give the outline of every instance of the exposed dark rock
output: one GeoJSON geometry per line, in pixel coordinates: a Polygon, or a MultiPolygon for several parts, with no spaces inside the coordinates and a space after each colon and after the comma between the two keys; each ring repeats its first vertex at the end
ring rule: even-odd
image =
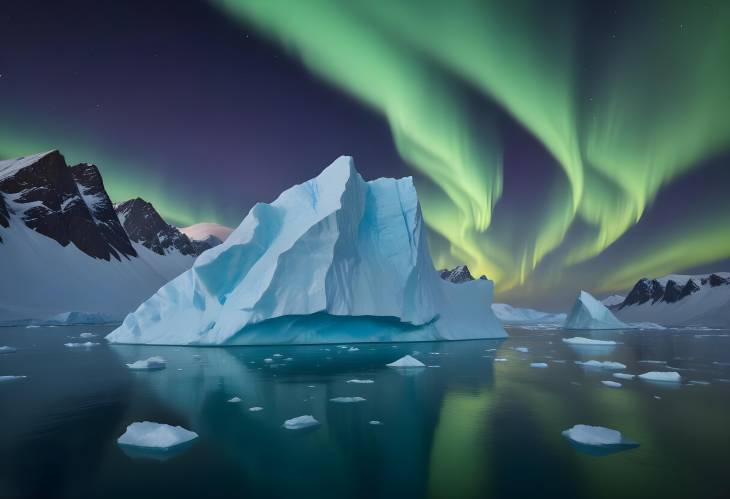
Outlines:
{"type": "Polygon", "coordinates": [[[689,279],[685,284],[682,289],[679,299],[685,298],[687,296],[699,290],[700,286],[695,283],[693,279],[689,279]]]}
{"type": "Polygon", "coordinates": [[[441,278],[454,283],[461,283],[474,280],[474,278],[466,265],[462,265],[450,270],[448,269],[443,269],[439,271],[441,278]]]}
{"type": "MultiPolygon", "coordinates": [[[[85,253],[93,257],[108,260],[112,257],[117,259],[137,255],[113,212],[112,205],[106,193],[97,168],[87,164],[68,167],[63,156],[57,150],[38,156],[35,161],[5,175],[0,175],[0,191],[12,197],[13,205],[22,210],[20,214],[26,226],[56,241],[63,246],[72,243],[85,253]],[[28,205],[28,209],[23,209],[23,205],[28,205]]],[[[3,203],[7,203],[8,196],[3,203]]]]}
{"type": "Polygon", "coordinates": [[[729,280],[721,277],[714,273],[709,276],[708,282],[709,281],[710,286],[715,287],[727,284],[730,282],[729,280]]]}
{"type": "Polygon", "coordinates": [[[641,278],[635,285],[626,297],[620,308],[636,304],[641,304],[651,300],[656,301],[656,296],[658,295],[660,299],[663,294],[663,289],[658,281],[645,278],[641,278]]]}
{"type": "Polygon", "coordinates": [[[677,301],[681,298],[681,294],[684,288],[678,284],[673,280],[668,280],[664,292],[664,301],[668,303],[673,303],[677,301]]]}
{"type": "Polygon", "coordinates": [[[193,244],[188,237],[177,228],[165,222],[152,205],[139,197],[116,205],[115,209],[119,219],[131,240],[139,243],[158,254],[164,255],[170,251],[176,250],[185,255],[198,256],[200,247],[193,244]]]}

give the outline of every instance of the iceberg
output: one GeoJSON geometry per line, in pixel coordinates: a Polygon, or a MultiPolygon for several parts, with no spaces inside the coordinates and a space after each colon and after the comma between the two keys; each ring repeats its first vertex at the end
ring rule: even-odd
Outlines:
{"type": "Polygon", "coordinates": [[[238,403],[242,402],[242,399],[240,397],[236,396],[235,396],[230,399],[226,401],[229,403],[238,403]]]}
{"type": "Polygon", "coordinates": [[[159,356],[154,356],[144,360],[139,360],[132,363],[126,364],[129,369],[134,370],[160,370],[166,368],[166,360],[159,356]]]}
{"type": "Polygon", "coordinates": [[[426,367],[425,364],[420,361],[409,355],[405,355],[405,356],[391,363],[387,364],[388,367],[399,368],[411,368],[426,367]]]}
{"type": "Polygon", "coordinates": [[[247,409],[251,412],[258,412],[263,410],[263,407],[258,406],[254,406],[247,409]]]}
{"type": "Polygon", "coordinates": [[[90,342],[89,341],[82,343],[74,342],[68,343],[64,343],[64,346],[71,348],[89,348],[100,345],[100,343],[90,342]]]}
{"type": "Polygon", "coordinates": [[[181,427],[152,422],[144,421],[130,424],[123,435],[118,438],[118,444],[127,446],[149,448],[165,450],[184,444],[198,438],[198,434],[181,427]]]}
{"type": "Polygon", "coordinates": [[[124,319],[124,323],[106,337],[111,343],[189,345],[213,345],[298,344],[479,339],[506,337],[506,333],[490,308],[494,284],[485,278],[459,284],[443,281],[433,267],[415,187],[411,178],[363,180],[350,157],[340,157],[313,179],[284,191],[272,204],[257,203],[234,232],[223,243],[200,254],[192,268],[168,283],[124,319]]]}
{"type": "Polygon", "coordinates": [[[681,382],[681,377],[679,373],[671,371],[666,372],[658,371],[651,371],[640,375],[638,377],[647,381],[662,382],[677,383],[681,382]]]}
{"type": "Polygon", "coordinates": [[[618,320],[606,306],[585,291],[581,291],[564,324],[564,328],[569,330],[594,329],[628,329],[628,325],[618,320]]]}
{"type": "Polygon", "coordinates": [[[309,415],[303,415],[298,417],[287,420],[284,422],[283,427],[290,430],[295,430],[313,427],[321,424],[313,416],[309,415]]]}
{"type": "Polygon", "coordinates": [[[581,337],[574,337],[570,338],[564,338],[561,340],[565,343],[575,345],[603,346],[612,346],[616,345],[616,342],[611,340],[599,340],[581,337]]]}

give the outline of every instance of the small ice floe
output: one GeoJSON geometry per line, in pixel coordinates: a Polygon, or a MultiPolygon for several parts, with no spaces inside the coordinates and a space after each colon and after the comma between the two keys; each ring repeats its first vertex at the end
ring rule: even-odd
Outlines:
{"type": "Polygon", "coordinates": [[[141,422],[135,422],[129,425],[124,434],[117,439],[118,444],[125,446],[166,451],[187,443],[197,438],[199,434],[181,427],[146,421],[141,422]]]}
{"type": "Polygon", "coordinates": [[[355,352],[360,350],[359,348],[355,347],[351,347],[346,350],[349,352],[355,352]]]}
{"type": "Polygon", "coordinates": [[[380,421],[376,420],[372,420],[367,423],[370,425],[378,426],[384,424],[380,421]]]}
{"type": "Polygon", "coordinates": [[[653,398],[657,400],[661,400],[661,397],[657,395],[654,395],[653,398]]]}
{"type": "Polygon", "coordinates": [[[240,398],[241,397],[235,396],[228,400],[227,399],[227,403],[238,403],[242,402],[242,399],[240,398]]]}
{"type": "Polygon", "coordinates": [[[0,376],[0,383],[9,382],[27,378],[27,376],[23,375],[3,375],[5,376],[0,376]]]}
{"type": "Polygon", "coordinates": [[[37,325],[28,325],[24,328],[38,328],[41,326],[37,325]]]}
{"type": "Polygon", "coordinates": [[[668,361],[658,360],[639,360],[638,363],[657,364],[666,364],[667,362],[668,361]]]}
{"type": "Polygon", "coordinates": [[[689,379],[688,384],[693,385],[700,385],[705,386],[710,384],[710,382],[701,380],[690,380],[689,379]]]}
{"type": "Polygon", "coordinates": [[[617,343],[611,340],[598,340],[589,338],[581,337],[573,337],[569,338],[563,338],[562,340],[564,343],[576,345],[602,346],[615,346],[617,343]]]}
{"type": "Polygon", "coordinates": [[[498,349],[494,348],[489,348],[491,349],[487,349],[484,351],[489,352],[495,351],[498,349]]]}
{"type": "Polygon", "coordinates": [[[3,354],[14,353],[18,350],[14,348],[9,346],[0,346],[0,354],[3,354]]]}
{"type": "Polygon", "coordinates": [[[317,387],[314,385],[309,385],[308,384],[307,388],[313,389],[317,387]]]}
{"type": "Polygon", "coordinates": [[[548,364],[543,362],[534,362],[536,363],[531,363],[530,366],[532,368],[547,368],[548,366],[548,364]]]}
{"type": "Polygon", "coordinates": [[[677,383],[681,382],[681,377],[679,373],[672,371],[652,371],[639,375],[639,378],[644,380],[656,382],[677,383]]]}
{"type": "Polygon", "coordinates": [[[569,429],[562,432],[562,435],[567,438],[576,449],[583,452],[594,455],[605,455],[638,447],[638,443],[624,437],[619,431],[604,427],[579,424],[569,429]]]}
{"type": "Polygon", "coordinates": [[[351,379],[346,381],[346,383],[359,384],[370,384],[374,383],[374,380],[370,379],[351,379]]]}
{"type": "Polygon", "coordinates": [[[263,407],[258,406],[254,406],[247,409],[251,412],[258,412],[263,410],[263,407]]]}
{"type": "Polygon", "coordinates": [[[613,388],[621,388],[622,386],[622,384],[614,381],[606,380],[602,380],[601,383],[605,386],[613,388]]]}
{"type": "Polygon", "coordinates": [[[530,350],[526,347],[517,347],[513,350],[519,351],[517,352],[528,353],[529,351],[530,350]]]}
{"type": "Polygon", "coordinates": [[[298,417],[287,420],[283,423],[283,427],[290,430],[295,430],[309,428],[317,426],[321,423],[312,416],[310,415],[303,415],[298,417]]]}
{"type": "Polygon", "coordinates": [[[509,360],[506,358],[494,358],[494,362],[506,362],[509,360]]]}
{"type": "Polygon", "coordinates": [[[407,368],[426,367],[425,364],[410,355],[405,355],[405,356],[391,363],[387,364],[388,367],[399,368],[407,368]]]}
{"type": "Polygon", "coordinates": [[[621,379],[630,380],[635,379],[636,375],[625,373],[613,373],[613,377],[621,379]]]}
{"type": "Polygon", "coordinates": [[[283,357],[283,355],[278,353],[274,353],[272,357],[279,358],[279,357],[283,357]]]}
{"type": "Polygon", "coordinates": [[[586,361],[575,361],[575,364],[580,365],[584,367],[590,368],[607,369],[625,369],[627,366],[621,363],[612,361],[607,361],[590,360],[586,361]]]}
{"type": "Polygon", "coordinates": [[[154,356],[144,360],[139,360],[130,364],[126,364],[129,369],[134,370],[160,370],[166,368],[166,360],[159,356],[154,356]]]}
{"type": "Polygon", "coordinates": [[[342,396],[344,397],[339,397],[329,398],[330,402],[339,403],[353,403],[362,402],[366,401],[366,399],[362,397],[356,396],[342,396]]]}
{"type": "Polygon", "coordinates": [[[293,358],[289,357],[288,357],[283,360],[286,362],[290,362],[294,360],[293,358]]]}
{"type": "Polygon", "coordinates": [[[273,363],[273,359],[271,358],[265,358],[262,360],[266,363],[273,363]]]}
{"type": "Polygon", "coordinates": [[[78,336],[81,338],[85,339],[89,338],[93,338],[97,336],[96,334],[86,332],[88,333],[82,333],[78,336]]]}
{"type": "Polygon", "coordinates": [[[431,368],[439,368],[442,366],[438,365],[429,365],[426,367],[431,368]]]}
{"type": "Polygon", "coordinates": [[[99,343],[92,342],[76,343],[75,343],[71,342],[73,343],[65,343],[64,346],[71,348],[89,348],[100,345],[99,344],[99,343]]]}
{"type": "Polygon", "coordinates": [[[566,360],[551,360],[551,362],[555,363],[562,364],[566,363],[566,360]]]}

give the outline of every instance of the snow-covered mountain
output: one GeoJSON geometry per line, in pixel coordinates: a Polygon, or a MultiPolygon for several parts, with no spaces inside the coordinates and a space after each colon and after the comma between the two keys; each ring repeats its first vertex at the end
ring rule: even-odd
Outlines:
{"type": "Polygon", "coordinates": [[[0,162],[0,300],[0,323],[44,320],[56,316],[61,323],[64,317],[76,321],[119,320],[166,282],[191,266],[194,259],[193,255],[175,254],[159,254],[130,239],[119,220],[105,189],[98,167],[90,164],[67,165],[63,156],[55,150],[39,154],[0,162]]]}
{"type": "Polygon", "coordinates": [[[616,294],[603,298],[601,301],[602,304],[609,308],[613,306],[621,303],[625,300],[625,296],[624,296],[616,294]]]}
{"type": "Polygon", "coordinates": [[[125,319],[122,325],[107,337],[110,342],[154,344],[275,344],[445,340],[505,337],[506,333],[491,311],[492,282],[486,279],[454,284],[440,279],[433,267],[416,191],[411,178],[365,181],[355,169],[352,158],[340,157],[315,178],[290,188],[270,204],[258,203],[223,244],[204,252],[191,269],[166,285],[125,319]]]}
{"type": "Polygon", "coordinates": [[[580,291],[575,303],[567,317],[564,324],[564,329],[625,329],[631,327],[616,318],[608,308],[586,291],[580,291]]]}
{"type": "Polygon", "coordinates": [[[699,325],[717,327],[730,327],[730,273],[720,272],[711,274],[689,275],[673,274],[657,279],[642,278],[635,285],[624,301],[612,307],[616,316],[625,321],[649,321],[664,325],[699,325]]]}
{"type": "Polygon", "coordinates": [[[548,324],[563,323],[566,318],[566,313],[556,313],[546,312],[528,308],[520,308],[512,306],[508,304],[500,303],[494,303],[491,307],[498,319],[507,324],[548,324]]]}
{"type": "Polygon", "coordinates": [[[200,223],[178,229],[187,236],[192,242],[209,242],[211,247],[224,242],[233,231],[235,229],[214,223],[200,223]]]}

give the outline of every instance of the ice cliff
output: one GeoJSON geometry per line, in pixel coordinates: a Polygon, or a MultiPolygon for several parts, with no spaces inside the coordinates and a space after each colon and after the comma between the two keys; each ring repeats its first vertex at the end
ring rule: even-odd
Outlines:
{"type": "Polygon", "coordinates": [[[364,181],[349,157],[340,157],[315,178],[290,188],[270,204],[256,204],[235,231],[222,243],[199,256],[192,268],[167,284],[125,319],[122,325],[106,338],[117,343],[172,344],[257,344],[448,340],[503,337],[507,335],[490,308],[493,283],[487,279],[458,284],[443,281],[433,268],[416,191],[411,178],[364,181]]]}

